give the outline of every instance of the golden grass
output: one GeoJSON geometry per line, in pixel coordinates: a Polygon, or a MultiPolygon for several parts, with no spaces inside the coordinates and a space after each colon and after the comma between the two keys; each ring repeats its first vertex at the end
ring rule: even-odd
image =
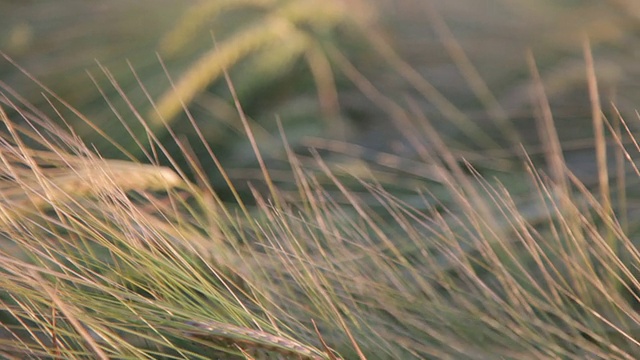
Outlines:
{"type": "MultiPolygon", "coordinates": [[[[410,202],[387,189],[375,176],[345,176],[313,148],[309,159],[294,152],[287,140],[287,129],[280,127],[291,183],[281,187],[259,151],[259,145],[224,66],[215,71],[225,76],[265,186],[250,183],[250,199],[242,196],[191,117],[190,122],[234,197],[232,203],[222,203],[190,148],[176,134],[171,134],[195,180],[189,178],[148,126],[144,138],[149,141],[148,164],[104,159],[74,134],[73,129],[63,130],[4,86],[0,95],[2,134],[0,141],[2,221],[0,225],[0,355],[17,358],[204,359],[208,358],[375,359],[433,358],[438,359],[634,359],[640,356],[638,245],[625,220],[634,189],[629,184],[640,175],[631,154],[639,150],[633,130],[620,115],[613,124],[601,111],[593,60],[585,43],[586,75],[593,112],[598,179],[595,190],[569,170],[533,55],[529,55],[540,138],[548,171],[524,151],[518,153],[524,171],[510,183],[480,175],[480,169],[455,153],[410,95],[401,104],[376,87],[336,48],[328,48],[336,66],[395,122],[420,158],[411,164],[427,172],[410,202]],[[606,146],[616,148],[617,189],[613,189],[606,146]],[[172,168],[158,166],[159,153],[166,155],[172,168]]],[[[493,103],[462,54],[456,56],[487,106],[493,103]]],[[[392,53],[380,52],[407,79],[416,75],[392,53]]],[[[422,96],[433,97],[429,84],[416,77],[412,83],[422,96]]],[[[232,54],[221,42],[215,57],[232,54]]],[[[160,114],[162,102],[152,107],[160,114]]]]}
{"type": "MultiPolygon", "coordinates": [[[[362,183],[385,210],[382,214],[365,204],[338,179],[320,157],[315,156],[321,171],[336,185],[348,205],[339,205],[317,183],[313,174],[302,168],[292,151],[288,152],[301,198],[286,200],[272,185],[268,201],[256,192],[257,208],[241,216],[216,200],[206,188],[198,189],[167,170],[130,163],[113,163],[93,157],[27,150],[18,131],[12,133],[13,144],[5,153],[23,161],[18,179],[27,179],[30,172],[40,186],[34,194],[48,202],[21,203],[24,212],[3,222],[7,241],[26,254],[25,260],[3,251],[5,330],[3,345],[9,353],[40,357],[153,357],[157,354],[174,357],[207,357],[215,350],[246,356],[268,351],[295,358],[322,358],[334,356],[320,348],[319,338],[308,319],[315,319],[323,340],[347,358],[433,357],[492,358],[592,357],[630,359],[636,355],[638,318],[633,309],[635,281],[632,264],[639,258],[636,248],[604,207],[566,168],[559,175],[568,179],[566,191],[546,181],[530,166],[533,196],[526,200],[541,214],[527,218],[505,188],[475,175],[465,175],[423,117],[417,125],[424,127],[439,154],[453,171],[442,179],[454,197],[455,212],[432,208],[425,212],[403,203],[375,183],[362,183]],[[623,260],[609,244],[612,234],[629,259],[623,260]],[[530,221],[542,217],[543,227],[530,221]],[[195,348],[184,340],[198,343],[195,348]]],[[[17,180],[15,186],[27,192],[36,187],[17,180]]],[[[439,161],[432,154],[425,161],[439,161]]],[[[17,129],[5,117],[5,125],[17,129]]]]}

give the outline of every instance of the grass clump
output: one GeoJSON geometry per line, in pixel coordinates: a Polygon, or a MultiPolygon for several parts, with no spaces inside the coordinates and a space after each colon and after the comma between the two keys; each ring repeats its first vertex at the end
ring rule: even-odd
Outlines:
{"type": "MultiPolygon", "coordinates": [[[[637,356],[637,248],[611,211],[559,162],[559,172],[548,180],[528,162],[530,196],[514,199],[500,183],[482,178],[469,164],[465,172],[444,145],[422,161],[444,168],[441,181],[452,197],[449,205],[423,192],[421,210],[402,201],[374,181],[358,180],[378,205],[370,205],[344,185],[316,152],[317,171],[302,166],[297,156],[286,146],[298,195],[280,192],[274,185],[266,195],[254,192],[255,206],[249,207],[238,197],[235,205],[221,203],[209,187],[195,185],[176,171],[151,165],[102,159],[76,138],[4,95],[3,105],[21,120],[11,120],[3,110],[3,206],[2,347],[7,356],[130,358],[208,358],[221,355],[245,357],[274,355],[297,358],[344,358],[579,358],[631,359],[637,356]],[[327,193],[317,180],[321,175],[333,182],[339,193],[327,193]]],[[[439,137],[426,126],[424,136],[438,145],[439,137]]],[[[419,120],[420,114],[405,114],[419,120]]],[[[263,168],[266,181],[270,170],[263,168]]]]}
{"type": "MultiPolygon", "coordinates": [[[[410,197],[400,196],[368,170],[348,176],[315,149],[301,155],[287,141],[287,128],[279,127],[287,167],[275,171],[266,163],[228,74],[224,72],[239,118],[258,163],[261,179],[244,185],[233,181],[195,123],[192,128],[233,198],[222,202],[202,165],[204,155],[194,156],[189,144],[163,123],[179,153],[171,153],[133,105],[131,111],[145,130],[144,139],[130,134],[147,158],[144,165],[116,142],[126,160],[107,160],[75,134],[73,126],[62,128],[3,84],[0,90],[0,242],[0,354],[8,358],[145,358],[434,359],[634,359],[640,356],[638,259],[636,232],[631,223],[635,179],[640,175],[631,154],[639,149],[632,127],[619,116],[609,119],[602,114],[591,51],[585,44],[586,75],[592,108],[597,174],[595,184],[584,181],[569,170],[533,56],[530,61],[539,132],[548,169],[522,148],[509,151],[509,160],[520,164],[520,173],[494,176],[482,167],[493,158],[476,154],[473,164],[453,148],[425,116],[416,99],[408,95],[402,102],[387,97],[336,49],[330,50],[337,67],[394,121],[417,156],[409,170],[420,183],[410,197]],[[240,193],[239,187],[250,190],[250,197],[240,193]],[[618,160],[611,165],[608,153],[618,160]]],[[[379,52],[426,97],[437,94],[380,42],[379,52]]],[[[44,87],[47,101],[56,114],[70,113],[91,124],[44,87]]],[[[301,2],[245,2],[239,5],[275,6],[275,13],[301,2]]],[[[203,3],[192,14],[219,11],[203,3]]],[[[149,105],[160,114],[164,100],[149,105]]],[[[461,114],[440,102],[450,116],[461,114]]]]}

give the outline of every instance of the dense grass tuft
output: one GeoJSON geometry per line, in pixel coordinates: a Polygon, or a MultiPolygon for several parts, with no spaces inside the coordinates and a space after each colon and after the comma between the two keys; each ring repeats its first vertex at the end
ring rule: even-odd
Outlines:
{"type": "MultiPolygon", "coordinates": [[[[585,75],[592,115],[595,176],[584,178],[574,173],[567,161],[534,56],[528,56],[542,155],[527,153],[526,146],[466,152],[451,145],[451,139],[430,122],[419,101],[433,100],[446,119],[479,138],[476,146],[499,146],[493,134],[467,126],[472,122],[378,38],[368,38],[377,55],[417,90],[400,100],[389,97],[367,78],[337,46],[322,44],[332,65],[395,123],[415,157],[405,161],[402,176],[382,171],[398,158],[388,154],[380,164],[367,163],[359,173],[326,157],[328,149],[361,149],[336,140],[302,151],[289,143],[287,127],[278,122],[282,160],[277,167],[265,160],[255,125],[247,117],[225,64],[216,67],[217,75],[225,78],[242,129],[258,165],[252,182],[240,182],[230,176],[183,102],[166,103],[193,96],[215,78],[211,74],[190,82],[189,70],[178,86],[148,104],[149,112],[138,111],[117,81],[103,68],[123,103],[128,104],[143,133],[128,133],[146,159],[143,163],[127,151],[131,147],[101,132],[125,160],[106,159],[86,140],[76,135],[73,124],[64,127],[0,82],[0,355],[8,358],[195,359],[225,358],[350,359],[631,359],[640,358],[640,284],[637,279],[640,256],[633,222],[635,186],[640,175],[632,155],[640,150],[633,130],[616,110],[611,118],[604,116],[589,42],[584,40],[585,75]],[[177,111],[183,111],[204,153],[194,154],[190,143],[167,125],[177,111]],[[173,144],[159,138],[149,122],[160,123],[173,144]],[[215,171],[225,184],[214,189],[210,176],[215,171]],[[202,163],[215,164],[216,169],[205,169],[202,163]]],[[[215,6],[258,6],[276,26],[285,15],[311,22],[308,26],[331,27],[347,14],[334,9],[329,24],[313,22],[302,2],[243,1],[196,4],[184,19],[222,11],[215,6]]],[[[65,118],[68,113],[92,126],[93,123],[41,84],[49,110],[65,118]]],[[[183,22],[161,44],[170,53],[188,27],[183,22]]],[[[475,89],[488,107],[497,105],[480,82],[475,89]]],[[[201,59],[229,56],[224,43],[201,59]]],[[[292,49],[313,61],[313,46],[292,49]]],[[[431,14],[443,37],[451,35],[435,13],[431,14]]],[[[508,124],[495,107],[496,124],[508,124]]],[[[145,83],[133,73],[141,92],[146,94],[145,83]]],[[[506,135],[518,133],[516,127],[503,129],[506,135]]],[[[458,52],[461,64],[472,65],[458,52]]],[[[480,75],[466,67],[470,78],[480,75]]],[[[106,107],[114,100],[105,95],[106,107]]]]}

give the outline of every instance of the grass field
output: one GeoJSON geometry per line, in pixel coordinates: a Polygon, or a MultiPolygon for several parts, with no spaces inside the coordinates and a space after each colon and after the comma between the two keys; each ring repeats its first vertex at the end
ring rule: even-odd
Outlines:
{"type": "Polygon", "coordinates": [[[0,3],[0,334],[0,358],[107,359],[629,359],[640,358],[640,298],[638,236],[638,183],[637,46],[639,42],[640,7],[631,1],[499,0],[489,6],[480,2],[253,0],[180,2],[171,0],[97,3],[65,0],[0,3]]]}

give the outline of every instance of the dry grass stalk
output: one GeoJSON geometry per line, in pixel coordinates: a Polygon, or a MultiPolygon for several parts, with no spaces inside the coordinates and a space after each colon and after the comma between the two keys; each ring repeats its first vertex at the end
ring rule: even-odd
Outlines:
{"type": "Polygon", "coordinates": [[[324,360],[329,358],[317,350],[294,340],[289,339],[262,331],[256,330],[213,321],[200,322],[192,321],[187,324],[200,329],[203,331],[193,332],[188,332],[188,336],[191,336],[221,342],[228,346],[234,345],[246,351],[252,352],[260,350],[265,350],[277,353],[287,358],[292,358],[304,360],[324,360]]]}

